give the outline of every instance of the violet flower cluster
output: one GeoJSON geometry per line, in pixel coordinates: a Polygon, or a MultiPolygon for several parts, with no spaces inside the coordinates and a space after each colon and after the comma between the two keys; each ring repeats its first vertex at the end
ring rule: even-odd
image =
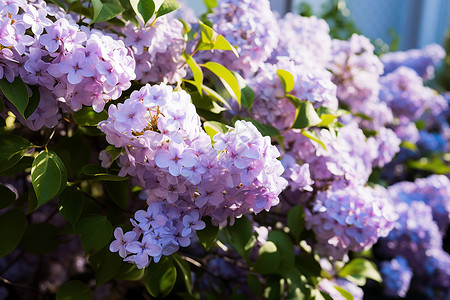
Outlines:
{"type": "Polygon", "coordinates": [[[385,74],[390,73],[403,65],[412,69],[425,81],[429,80],[434,78],[435,68],[438,63],[445,57],[445,50],[439,44],[431,44],[421,49],[413,49],[405,51],[390,52],[383,55],[381,59],[384,65],[384,70],[385,74]]]}
{"type": "Polygon", "coordinates": [[[270,8],[269,0],[221,0],[208,17],[213,25],[213,29],[219,34],[223,35],[231,45],[236,46],[239,54],[239,59],[230,51],[226,51],[215,54],[207,58],[219,61],[228,68],[240,72],[243,76],[247,76],[257,71],[260,66],[269,58],[273,51],[277,46],[280,34],[276,19],[270,8]]]}
{"type": "Polygon", "coordinates": [[[413,272],[409,266],[407,261],[403,256],[398,256],[389,261],[385,261],[381,262],[380,267],[380,271],[382,275],[384,284],[384,293],[389,296],[396,297],[400,297],[404,298],[409,290],[410,283],[413,276],[413,272]]]}
{"type": "MultiPolygon", "coordinates": [[[[387,237],[380,239],[378,249],[380,256],[387,258],[392,258],[400,255],[406,259],[414,274],[413,281],[417,281],[413,288],[432,298],[438,298],[450,293],[450,268],[450,255],[444,251],[442,240],[450,224],[449,195],[450,180],[444,175],[433,175],[427,178],[418,179],[414,182],[400,182],[388,188],[388,194],[392,197],[396,212],[399,214],[399,218],[395,224],[394,228],[387,237]]],[[[399,285],[396,293],[403,293],[399,285]]]]}
{"type": "Polygon", "coordinates": [[[186,76],[186,71],[187,65],[182,57],[182,53],[186,45],[183,34],[183,24],[172,16],[174,14],[170,14],[156,18],[152,17],[145,25],[138,17],[141,26],[137,27],[131,22],[127,22],[125,28],[121,28],[121,32],[125,37],[123,41],[128,48],[133,52],[136,63],[136,80],[139,80],[143,85],[149,82],[156,83],[164,82],[173,83],[180,82],[182,78],[186,76]]]}
{"type": "MultiPolygon", "coordinates": [[[[284,170],[282,164],[277,159],[281,153],[272,145],[269,137],[263,137],[251,122],[236,121],[235,128],[231,128],[225,133],[215,134],[213,146],[210,137],[202,130],[199,117],[186,91],[173,91],[172,87],[164,84],[151,86],[147,85],[135,92],[122,104],[109,106],[109,118],[98,125],[105,134],[108,142],[118,148],[123,148],[125,152],[119,158],[120,176],[131,175],[135,184],[143,188],[141,194],[150,206],[146,211],[137,211],[132,222],[136,234],[116,232],[117,242],[111,244],[111,251],[119,251],[126,261],[134,261],[139,268],[147,266],[152,257],[157,262],[162,255],[169,255],[178,250],[179,246],[186,247],[197,230],[203,229],[205,224],[199,219],[203,216],[211,216],[214,224],[226,224],[228,218],[234,219],[245,213],[267,211],[279,202],[278,195],[286,187],[286,182],[281,176],[284,170]]],[[[105,152],[101,152],[101,158],[105,167],[111,164],[111,157],[105,152]]]]}
{"type": "Polygon", "coordinates": [[[8,1],[0,7],[1,25],[0,78],[4,77],[11,83],[17,75],[27,84],[37,86],[40,96],[39,106],[26,122],[17,112],[16,114],[20,121],[33,130],[37,130],[43,127],[55,127],[61,115],[58,113],[60,105],[64,110],[80,110],[82,105],[91,106],[98,112],[103,110],[105,103],[111,100],[118,99],[123,91],[131,86],[130,80],[135,78],[134,70],[135,63],[122,42],[97,30],[78,26],[70,15],[66,15],[59,7],[48,5],[43,1],[8,1]]]}

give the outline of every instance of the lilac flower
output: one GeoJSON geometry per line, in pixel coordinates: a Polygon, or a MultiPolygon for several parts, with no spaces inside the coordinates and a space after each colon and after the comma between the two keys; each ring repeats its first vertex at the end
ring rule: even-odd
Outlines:
{"type": "Polygon", "coordinates": [[[161,213],[158,204],[154,203],[155,204],[150,204],[147,210],[147,211],[140,210],[135,213],[135,218],[139,223],[139,227],[143,229],[144,231],[148,231],[151,228],[157,228],[165,225],[167,221],[165,217],[161,213]]]}
{"type": "Polygon", "coordinates": [[[47,14],[46,10],[40,8],[38,9],[32,5],[27,5],[26,8],[25,12],[22,16],[22,19],[25,24],[27,24],[29,28],[31,25],[31,29],[34,34],[38,36],[42,34],[43,33],[43,29],[49,27],[52,23],[47,17],[46,19],[47,14]]]}
{"type": "Polygon", "coordinates": [[[385,286],[384,291],[388,296],[399,297],[404,298],[409,289],[410,282],[413,276],[413,272],[409,266],[407,261],[403,256],[398,256],[390,261],[386,262],[382,262],[380,270],[383,277],[383,281],[385,286]]]}
{"type": "Polygon", "coordinates": [[[183,224],[185,227],[182,231],[182,236],[190,236],[194,234],[197,230],[201,230],[205,228],[206,224],[203,221],[199,220],[199,215],[198,211],[193,210],[188,214],[183,217],[183,224]]]}
{"type": "Polygon", "coordinates": [[[95,72],[91,62],[87,60],[84,51],[80,50],[75,52],[71,57],[66,60],[60,62],[58,66],[59,71],[64,74],[68,74],[67,77],[68,81],[72,84],[77,84],[81,82],[83,77],[87,77],[94,76],[95,72]]]}
{"type": "Polygon", "coordinates": [[[139,269],[141,269],[148,266],[150,262],[149,256],[152,257],[157,256],[161,254],[162,250],[161,246],[158,245],[151,235],[145,235],[142,240],[142,242],[136,241],[131,242],[127,247],[127,251],[136,254],[133,258],[136,265],[139,269]]]}
{"type": "Polygon", "coordinates": [[[157,166],[163,168],[168,168],[171,175],[176,176],[180,175],[182,167],[193,167],[197,163],[197,159],[194,153],[190,151],[184,151],[184,147],[182,145],[174,143],[169,143],[169,146],[167,150],[163,149],[157,151],[155,155],[155,161],[157,166]]]}
{"type": "Polygon", "coordinates": [[[127,257],[127,252],[126,248],[131,242],[135,241],[136,233],[132,231],[128,232],[124,234],[122,228],[119,227],[114,230],[114,236],[116,239],[111,243],[109,248],[111,252],[119,252],[119,255],[123,258],[127,257]]]}

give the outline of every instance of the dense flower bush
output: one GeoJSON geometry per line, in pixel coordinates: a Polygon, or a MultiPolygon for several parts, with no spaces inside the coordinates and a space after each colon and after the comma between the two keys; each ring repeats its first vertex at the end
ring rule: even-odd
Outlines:
{"type": "Polygon", "coordinates": [[[390,52],[378,58],[369,39],[355,33],[347,40],[333,39],[325,20],[291,14],[279,16],[271,12],[268,0],[230,0],[208,1],[208,12],[196,20],[192,11],[173,0],[103,1],[0,0],[0,255],[0,299],[143,299],[167,296],[192,299],[371,299],[419,296],[423,299],[446,299],[450,293],[450,259],[447,234],[450,222],[449,138],[449,94],[441,94],[427,85],[445,52],[438,44],[404,52],[390,52]]]}

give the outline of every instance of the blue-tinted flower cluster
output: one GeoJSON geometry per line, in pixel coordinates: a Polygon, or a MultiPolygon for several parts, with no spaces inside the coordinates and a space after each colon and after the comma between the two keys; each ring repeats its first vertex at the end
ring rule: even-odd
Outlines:
{"type": "Polygon", "coordinates": [[[433,79],[436,65],[445,57],[445,50],[439,44],[431,44],[421,49],[413,49],[406,51],[390,52],[383,55],[381,59],[384,65],[384,70],[385,74],[390,73],[402,66],[408,67],[414,70],[424,81],[433,79]]]}
{"type": "Polygon", "coordinates": [[[400,297],[404,298],[409,288],[413,273],[411,269],[408,264],[407,260],[403,256],[398,256],[389,261],[385,261],[380,264],[380,271],[382,275],[384,284],[384,290],[385,294],[394,297],[400,297]]]}

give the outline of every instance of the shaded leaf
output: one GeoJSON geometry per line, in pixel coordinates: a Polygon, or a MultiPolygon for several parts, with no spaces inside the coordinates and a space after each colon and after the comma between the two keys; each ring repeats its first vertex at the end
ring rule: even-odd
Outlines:
{"type": "Polygon", "coordinates": [[[16,195],[11,189],[6,186],[2,184],[0,184],[0,196],[1,194],[0,201],[0,210],[5,208],[12,204],[16,199],[16,195]]]}
{"type": "Polygon", "coordinates": [[[366,259],[362,258],[355,258],[348,263],[338,272],[338,276],[343,277],[352,282],[360,286],[365,285],[367,278],[374,280],[378,282],[382,282],[381,276],[377,269],[376,265],[372,262],[366,259]]]}
{"type": "Polygon", "coordinates": [[[169,256],[162,256],[160,261],[157,263],[151,263],[146,269],[144,273],[144,282],[146,287],[150,294],[154,297],[162,296],[163,297],[167,296],[171,291],[176,281],[177,273],[175,266],[173,262],[173,258],[169,256]]]}
{"type": "Polygon", "coordinates": [[[20,77],[16,77],[12,83],[8,82],[4,76],[0,81],[0,89],[4,95],[17,109],[21,115],[25,118],[25,111],[28,105],[29,101],[29,95],[27,86],[20,77]]]}
{"type": "Polygon", "coordinates": [[[105,169],[100,166],[93,164],[87,164],[89,165],[85,165],[82,169],[82,173],[88,176],[82,178],[82,179],[91,180],[116,181],[124,181],[130,179],[127,177],[123,177],[113,174],[109,174],[106,169],[105,169]]]}
{"type": "Polygon", "coordinates": [[[108,113],[104,110],[99,113],[95,112],[92,108],[93,107],[83,107],[82,109],[73,113],[73,118],[75,123],[79,125],[86,126],[97,126],[97,124],[101,121],[106,120],[108,117],[108,113]]]}
{"type": "Polygon", "coordinates": [[[253,271],[262,274],[269,274],[275,272],[278,268],[281,261],[280,252],[277,251],[277,246],[273,242],[269,241],[260,247],[259,254],[253,267],[253,271]]]}
{"type": "Polygon", "coordinates": [[[25,215],[21,209],[14,209],[0,215],[0,240],[2,241],[0,244],[0,258],[12,252],[18,245],[24,233],[26,225],[26,220],[25,215]]]}
{"type": "Polygon", "coordinates": [[[250,113],[255,98],[255,94],[253,90],[248,86],[245,86],[245,87],[241,89],[241,103],[243,107],[247,108],[250,113]]]}
{"type": "Polygon", "coordinates": [[[63,190],[67,183],[67,171],[61,159],[52,151],[47,151],[43,150],[33,161],[31,172],[31,177],[32,183],[37,199],[38,203],[37,207],[39,207],[55,197],[63,190]]]}
{"type": "Polygon", "coordinates": [[[0,137],[0,172],[7,170],[14,166],[25,154],[32,145],[29,141],[19,136],[11,134],[2,134],[0,137]]]}
{"type": "Polygon", "coordinates": [[[122,260],[117,253],[112,253],[109,249],[108,245],[101,250],[90,257],[89,261],[95,272],[96,284],[97,286],[107,282],[115,277],[118,273],[120,269],[122,264],[122,260]]]}
{"type": "Polygon", "coordinates": [[[192,281],[191,270],[189,264],[175,253],[172,256],[174,260],[182,274],[185,284],[187,290],[190,295],[192,292],[192,281]]]}
{"type": "Polygon", "coordinates": [[[72,186],[68,186],[59,196],[59,202],[58,200],[60,214],[69,222],[73,225],[77,222],[80,217],[83,208],[84,200],[84,196],[81,190],[76,187],[72,186]]]}
{"type": "Polygon", "coordinates": [[[296,241],[299,241],[301,233],[302,233],[305,225],[305,216],[303,207],[299,205],[292,207],[288,213],[287,218],[287,224],[289,228],[291,233],[294,237],[296,241]]]}
{"type": "Polygon", "coordinates": [[[89,286],[82,282],[77,280],[72,280],[74,281],[68,281],[63,284],[59,289],[56,295],[56,300],[92,300],[92,293],[89,287],[89,286]]]}
{"type": "Polygon", "coordinates": [[[219,227],[211,225],[211,218],[209,217],[205,217],[201,219],[205,222],[206,226],[203,230],[197,231],[197,235],[200,241],[205,248],[207,251],[215,241],[217,237],[219,231],[219,227]]]}
{"type": "Polygon", "coordinates": [[[111,224],[105,216],[99,215],[89,215],[81,218],[78,222],[75,227],[75,233],[81,235],[81,242],[84,250],[86,254],[90,252],[95,252],[103,248],[111,239],[113,232],[113,228],[111,224]]]}
{"type": "Polygon", "coordinates": [[[105,187],[108,194],[114,203],[119,207],[123,209],[126,209],[128,204],[129,197],[129,193],[130,189],[129,188],[130,182],[127,180],[123,181],[115,182],[108,181],[104,182],[105,187]]]}
{"type": "Polygon", "coordinates": [[[292,126],[294,128],[302,129],[308,127],[315,126],[321,123],[322,120],[320,118],[314,108],[312,103],[308,101],[302,101],[298,107],[296,113],[295,120],[292,126]]]}
{"type": "Polygon", "coordinates": [[[236,218],[233,226],[228,226],[226,229],[229,235],[230,239],[230,243],[233,247],[243,258],[247,260],[249,252],[253,246],[256,240],[255,235],[254,237],[252,225],[248,219],[244,215],[240,218],[236,218]]]}
{"type": "Polygon", "coordinates": [[[39,104],[40,100],[40,94],[39,90],[37,86],[30,86],[30,88],[32,91],[32,95],[29,99],[29,102],[25,110],[24,115],[25,119],[27,119],[37,108],[39,104]]]}
{"type": "Polygon", "coordinates": [[[49,253],[57,249],[60,243],[57,236],[59,231],[58,227],[47,223],[35,223],[27,227],[25,231],[22,239],[20,245],[25,251],[36,254],[44,254],[49,253]]]}
{"type": "Polygon", "coordinates": [[[145,269],[138,269],[136,265],[135,264],[125,263],[122,260],[121,265],[121,266],[116,276],[117,279],[125,280],[130,281],[135,281],[139,280],[143,277],[145,269]]]}

